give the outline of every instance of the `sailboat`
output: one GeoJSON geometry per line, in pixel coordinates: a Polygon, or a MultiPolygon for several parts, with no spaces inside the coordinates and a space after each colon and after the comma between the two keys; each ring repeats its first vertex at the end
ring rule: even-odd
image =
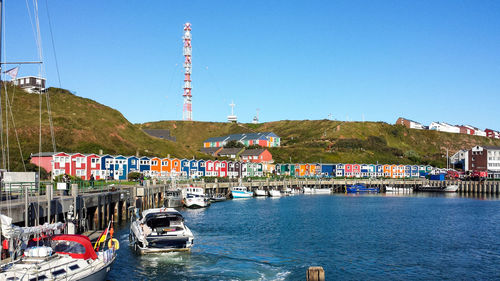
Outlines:
{"type": "MultiPolygon", "coordinates": [[[[1,248],[8,248],[10,255],[10,262],[1,261],[0,270],[0,280],[30,281],[35,280],[104,280],[116,257],[116,251],[119,247],[118,239],[113,238],[113,227],[111,221],[108,225],[107,229],[103,232],[94,246],[87,236],[74,234],[63,234],[67,224],[59,222],[33,226],[21,227],[14,225],[10,217],[0,214],[0,220],[3,239],[1,248]]],[[[0,38],[2,38],[2,15],[3,1],[0,0],[0,38]]],[[[41,60],[39,28],[37,40],[41,60]]],[[[39,26],[38,15],[35,15],[35,22],[37,27],[39,26]]],[[[0,57],[0,66],[8,64],[0,57]]],[[[2,54],[2,47],[0,43],[0,54],[2,54]]],[[[37,91],[39,95],[43,95],[42,91],[37,91]]],[[[27,191],[23,196],[28,197],[27,191]]],[[[36,0],[33,5],[38,5],[36,0]]],[[[5,103],[9,103],[7,97],[5,103]]],[[[53,139],[54,149],[56,145],[53,139]]],[[[5,161],[5,153],[2,157],[5,161]]]]}

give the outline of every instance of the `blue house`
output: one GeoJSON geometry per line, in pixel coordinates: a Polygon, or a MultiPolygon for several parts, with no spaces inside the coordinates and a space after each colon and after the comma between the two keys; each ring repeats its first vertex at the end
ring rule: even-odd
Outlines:
{"type": "Polygon", "coordinates": [[[113,167],[114,173],[113,178],[116,180],[126,180],[128,175],[128,164],[127,157],[125,157],[121,155],[114,157],[113,167]]]}
{"type": "Polygon", "coordinates": [[[418,176],[419,178],[419,166],[417,165],[413,165],[411,169],[411,177],[417,178],[418,176]]]}
{"type": "Polygon", "coordinates": [[[144,156],[139,159],[139,172],[143,173],[146,176],[150,176],[151,167],[150,160],[152,159],[148,158],[150,157],[144,156]]]}
{"type": "Polygon", "coordinates": [[[138,172],[140,171],[139,166],[139,158],[135,156],[129,156],[128,158],[127,156],[128,173],[133,172],[138,172]]]}
{"type": "Polygon", "coordinates": [[[106,155],[101,156],[100,161],[101,159],[101,170],[104,171],[104,174],[102,178],[109,179],[115,178],[114,177],[114,164],[113,166],[114,161],[114,157],[110,155],[106,154],[106,155]]]}
{"type": "Polygon", "coordinates": [[[200,176],[198,172],[198,160],[194,159],[193,159],[189,161],[189,167],[190,165],[189,172],[190,176],[194,178],[196,178],[200,176]]]}
{"type": "Polygon", "coordinates": [[[382,177],[384,176],[383,165],[379,164],[377,165],[376,166],[376,176],[378,177],[382,177]]]}
{"type": "Polygon", "coordinates": [[[198,172],[199,176],[204,177],[205,175],[205,160],[201,159],[199,160],[198,161],[198,172]]]}
{"type": "Polygon", "coordinates": [[[330,177],[335,176],[334,172],[334,164],[322,164],[321,167],[321,173],[323,177],[330,177]]]}
{"type": "Polygon", "coordinates": [[[336,175],[334,176],[339,177],[344,177],[345,175],[345,169],[344,164],[337,164],[336,167],[336,175]]]}
{"type": "Polygon", "coordinates": [[[180,161],[181,165],[181,175],[184,177],[189,178],[190,176],[190,161],[186,159],[183,159],[180,161]]]}
{"type": "Polygon", "coordinates": [[[361,164],[360,166],[360,170],[361,176],[362,178],[366,178],[369,177],[370,173],[369,165],[365,164],[361,164]]]}

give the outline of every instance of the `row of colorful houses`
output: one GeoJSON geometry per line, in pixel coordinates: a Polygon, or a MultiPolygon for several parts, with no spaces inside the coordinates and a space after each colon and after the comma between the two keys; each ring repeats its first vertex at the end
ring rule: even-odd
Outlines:
{"type": "Polygon", "coordinates": [[[59,152],[57,153],[41,153],[31,155],[31,163],[42,167],[54,177],[66,174],[88,180],[93,176],[95,180],[104,179],[127,180],[129,173],[138,172],[150,177],[157,178],[182,177],[187,178],[210,177],[229,177],[233,178],[246,177],[260,177],[268,174],[285,175],[299,177],[341,177],[364,178],[376,177],[399,178],[416,178],[424,176],[433,170],[433,167],[420,165],[342,164],[315,163],[283,164],[273,164],[220,160],[187,159],[129,156],[121,156],[59,152]]]}
{"type": "Polygon", "coordinates": [[[43,153],[31,155],[31,163],[42,167],[54,177],[66,174],[86,180],[90,179],[92,174],[95,180],[104,179],[126,180],[129,173],[138,172],[150,177],[159,178],[176,177],[193,178],[206,176],[211,177],[256,177],[264,175],[264,165],[259,163],[219,160],[187,159],[128,156],[117,155],[119,156],[90,154],[57,152],[59,153],[43,153]]]}
{"type": "Polygon", "coordinates": [[[434,168],[428,165],[419,165],[369,164],[325,164],[318,163],[314,164],[276,164],[275,168],[278,175],[287,175],[299,177],[337,177],[360,178],[386,177],[387,178],[415,178],[424,177],[431,172],[434,168]]]}

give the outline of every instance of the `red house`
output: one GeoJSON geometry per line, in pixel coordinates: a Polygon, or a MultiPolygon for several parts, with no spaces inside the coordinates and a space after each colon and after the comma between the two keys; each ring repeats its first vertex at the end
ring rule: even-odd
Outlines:
{"type": "Polygon", "coordinates": [[[80,153],[76,153],[69,156],[71,160],[70,163],[70,175],[78,177],[85,180],[86,178],[87,173],[86,164],[86,156],[80,153]]]}
{"type": "Polygon", "coordinates": [[[220,161],[219,177],[225,177],[229,174],[227,174],[228,170],[228,162],[224,160],[222,161],[220,161]]]}
{"type": "Polygon", "coordinates": [[[353,169],[352,164],[345,164],[344,166],[345,176],[348,177],[352,177],[353,169]]]}
{"type": "Polygon", "coordinates": [[[220,177],[220,171],[221,165],[220,161],[217,160],[213,162],[213,165],[214,167],[212,175],[218,177],[220,177]]]}
{"type": "Polygon", "coordinates": [[[352,166],[352,170],[353,176],[360,177],[361,175],[361,166],[358,164],[353,164],[352,166]]]}
{"type": "Polygon", "coordinates": [[[500,132],[489,129],[485,129],[485,131],[487,135],[487,137],[491,138],[500,139],[500,132]]]}
{"type": "Polygon", "coordinates": [[[43,168],[49,173],[51,173],[53,168],[52,166],[53,156],[56,153],[50,152],[43,152],[41,153],[31,154],[30,157],[30,163],[34,164],[43,168]]]}
{"type": "Polygon", "coordinates": [[[55,177],[59,175],[63,175],[66,174],[71,175],[70,155],[68,153],[60,152],[53,155],[52,170],[52,177],[55,177]]]}
{"type": "Polygon", "coordinates": [[[473,127],[465,125],[460,125],[462,126],[457,126],[460,128],[460,132],[461,134],[465,134],[474,135],[475,133],[475,129],[473,127]]]}
{"type": "Polygon", "coordinates": [[[243,162],[264,163],[272,163],[274,162],[272,156],[272,155],[267,149],[263,148],[259,149],[251,149],[243,151],[240,155],[240,157],[243,162]]]}
{"type": "Polygon", "coordinates": [[[205,163],[205,176],[215,176],[214,171],[214,164],[212,160],[207,160],[205,163]]]}
{"type": "Polygon", "coordinates": [[[97,180],[101,179],[101,175],[100,171],[101,169],[100,156],[95,154],[87,154],[89,155],[85,155],[86,159],[86,179],[88,180],[92,174],[94,175],[94,179],[97,180]]]}

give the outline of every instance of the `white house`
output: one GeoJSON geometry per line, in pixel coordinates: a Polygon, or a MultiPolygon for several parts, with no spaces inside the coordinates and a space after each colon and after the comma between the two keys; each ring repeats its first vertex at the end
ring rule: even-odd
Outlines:
{"type": "Polygon", "coordinates": [[[460,133],[460,128],[456,126],[451,125],[444,122],[432,122],[429,126],[429,130],[433,130],[445,132],[454,133],[460,133]]]}

